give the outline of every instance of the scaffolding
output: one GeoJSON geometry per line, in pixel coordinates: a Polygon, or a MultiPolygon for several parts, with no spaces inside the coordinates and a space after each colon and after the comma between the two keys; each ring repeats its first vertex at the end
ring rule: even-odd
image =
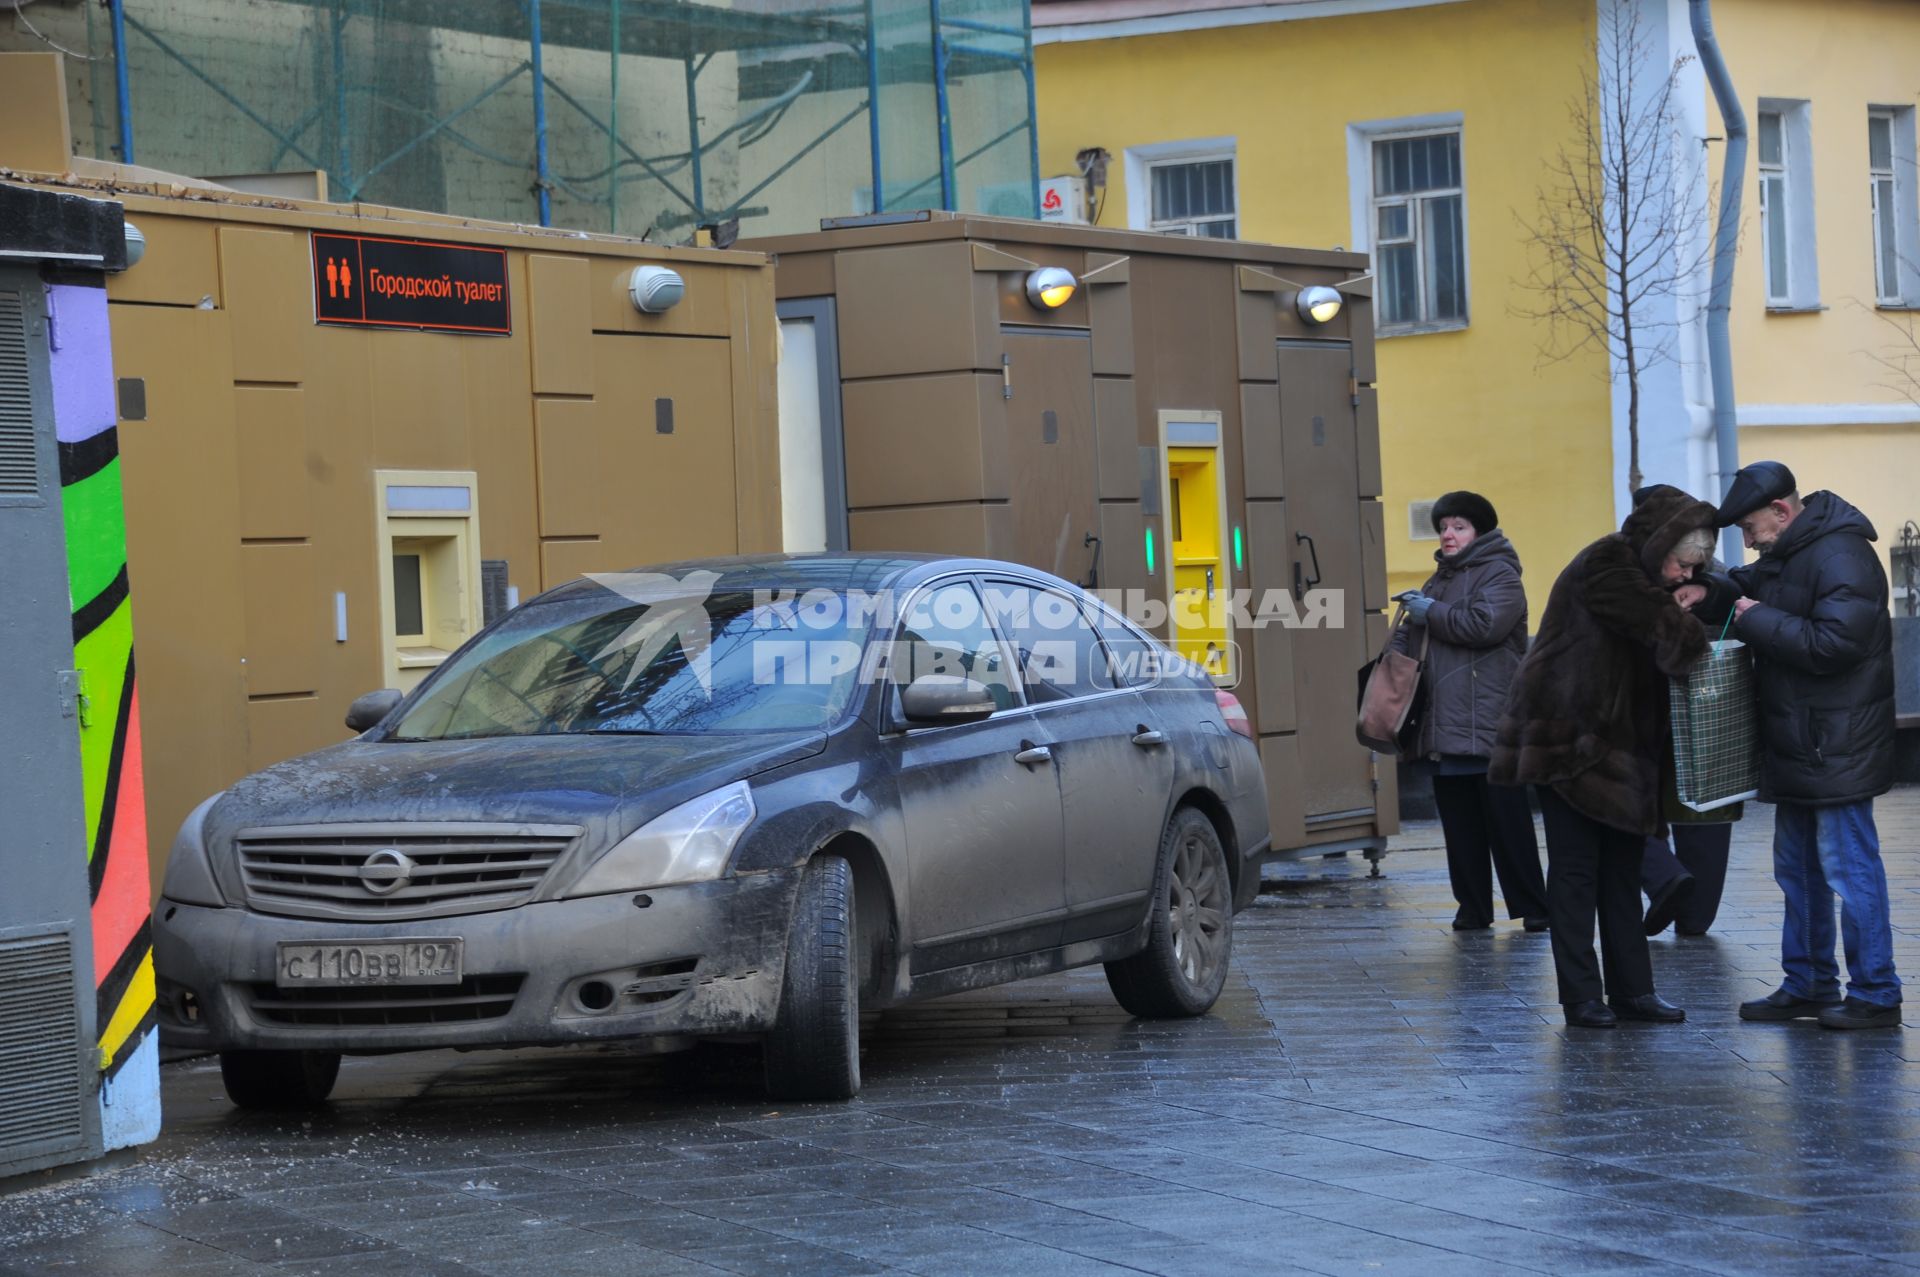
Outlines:
{"type": "MultiPolygon", "coordinates": [[[[204,176],[310,170],[324,174],[328,197],[595,230],[670,233],[744,220],[753,235],[811,228],[822,217],[929,207],[1037,217],[1038,168],[1030,14],[1025,0],[600,0],[110,0],[110,48],[88,68],[96,80],[111,65],[116,140],[103,156],[204,176]]],[[[98,130],[103,83],[92,84],[86,100],[98,130]]]]}

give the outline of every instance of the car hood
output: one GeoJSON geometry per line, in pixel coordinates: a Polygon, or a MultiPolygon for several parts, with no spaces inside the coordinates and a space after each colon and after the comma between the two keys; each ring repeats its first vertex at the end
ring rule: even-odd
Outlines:
{"type": "Polygon", "coordinates": [[[583,827],[582,853],[607,846],[667,809],[707,791],[816,754],[825,747],[826,734],[809,730],[748,734],[631,736],[542,736],[411,742],[357,739],[283,762],[248,776],[230,788],[206,815],[206,846],[222,861],[237,832],[250,828],[353,823],[482,822],[516,825],[577,825],[583,827]]]}

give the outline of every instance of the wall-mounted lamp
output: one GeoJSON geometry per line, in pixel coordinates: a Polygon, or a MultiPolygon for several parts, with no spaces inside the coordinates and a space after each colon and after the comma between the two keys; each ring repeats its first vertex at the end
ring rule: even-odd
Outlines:
{"type": "Polygon", "coordinates": [[[146,238],[132,221],[124,221],[124,230],[126,268],[132,268],[142,260],[146,247],[146,238]]]}
{"type": "Polygon", "coordinates": [[[649,314],[658,314],[667,311],[682,300],[686,292],[684,279],[677,271],[657,266],[642,266],[634,269],[630,275],[628,289],[631,302],[639,312],[649,314]]]}
{"type": "Polygon", "coordinates": [[[1328,323],[1339,315],[1344,306],[1344,299],[1336,289],[1322,284],[1300,289],[1295,298],[1295,307],[1302,320],[1315,325],[1328,323]]]}
{"type": "Polygon", "coordinates": [[[1028,302],[1037,309],[1054,310],[1066,304],[1077,290],[1078,282],[1068,270],[1056,267],[1046,267],[1032,271],[1026,276],[1025,291],[1028,302]]]}

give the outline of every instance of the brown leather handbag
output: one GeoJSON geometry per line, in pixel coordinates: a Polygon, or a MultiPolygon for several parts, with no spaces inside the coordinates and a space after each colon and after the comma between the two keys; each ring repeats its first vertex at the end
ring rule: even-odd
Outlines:
{"type": "Polygon", "coordinates": [[[1407,609],[1402,604],[1380,655],[1359,670],[1360,693],[1356,735],[1360,743],[1377,752],[1404,757],[1411,753],[1415,745],[1425,700],[1424,673],[1429,633],[1422,625],[1418,657],[1394,650],[1395,637],[1407,621],[1407,609]]]}

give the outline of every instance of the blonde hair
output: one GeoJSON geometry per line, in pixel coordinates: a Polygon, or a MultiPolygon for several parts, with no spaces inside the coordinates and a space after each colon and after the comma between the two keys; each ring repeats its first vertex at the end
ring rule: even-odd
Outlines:
{"type": "Polygon", "coordinates": [[[1695,566],[1703,565],[1711,559],[1715,537],[1709,529],[1699,528],[1690,531],[1680,538],[1669,553],[1669,557],[1683,563],[1691,562],[1695,566]]]}

